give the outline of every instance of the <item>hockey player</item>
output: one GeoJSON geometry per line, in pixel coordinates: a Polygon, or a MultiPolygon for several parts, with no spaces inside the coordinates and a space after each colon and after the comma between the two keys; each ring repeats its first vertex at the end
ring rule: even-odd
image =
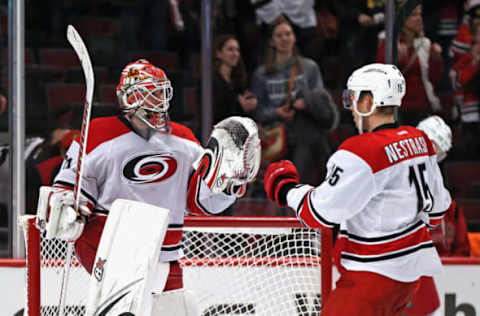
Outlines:
{"type": "Polygon", "coordinates": [[[360,134],[346,140],[330,158],[327,164],[327,176],[324,182],[317,188],[300,183],[296,167],[289,161],[274,163],[268,167],[265,176],[265,189],[268,197],[280,206],[289,206],[295,210],[299,219],[309,227],[328,229],[340,223],[340,233],[337,242],[337,263],[341,276],[322,310],[322,316],[342,315],[385,316],[401,315],[414,294],[421,276],[431,276],[442,270],[441,263],[428,232],[429,226],[438,224],[451,204],[451,198],[444,186],[432,143],[424,132],[409,126],[398,126],[394,119],[394,107],[401,107],[401,100],[405,93],[405,79],[394,65],[370,64],[354,71],[348,80],[343,100],[345,107],[352,110],[353,119],[360,134]]]}
{"type": "MultiPolygon", "coordinates": [[[[438,252],[442,256],[470,256],[470,244],[469,244],[467,227],[462,207],[455,203],[455,207],[451,207],[445,215],[442,223],[430,231],[435,246],[438,252]]],[[[432,142],[437,156],[437,160],[440,164],[447,156],[448,151],[452,148],[452,132],[449,126],[445,123],[441,117],[434,115],[423,120],[418,124],[417,128],[425,132],[432,142]]]]}
{"type": "MultiPolygon", "coordinates": [[[[468,239],[467,228],[462,208],[455,203],[452,203],[441,224],[429,231],[438,253],[442,256],[469,256],[470,252],[470,247],[468,239]]],[[[420,278],[420,284],[416,293],[405,315],[412,316],[441,316],[440,301],[433,277],[425,277],[420,278]]],[[[416,127],[425,132],[432,142],[439,162],[446,158],[448,152],[452,146],[452,132],[449,126],[445,123],[441,117],[434,115],[421,121],[416,127]]]]}
{"type": "MultiPolygon", "coordinates": [[[[170,121],[167,113],[172,95],[172,87],[164,72],[144,59],[129,64],[123,69],[117,89],[117,94],[122,115],[95,119],[90,123],[89,136],[86,148],[85,167],[81,192],[81,213],[86,219],[86,224],[68,220],[68,216],[63,216],[57,228],[53,226],[55,237],[67,240],[76,240],[75,247],[77,257],[85,268],[91,273],[94,264],[95,256],[107,215],[114,201],[118,198],[143,202],[169,210],[169,224],[161,249],[159,262],[169,262],[169,271],[167,280],[154,285],[153,293],[162,293],[182,288],[182,270],[177,261],[182,254],[181,245],[184,213],[187,209],[192,214],[204,215],[217,214],[230,206],[245,189],[246,183],[240,181],[224,184],[225,190],[217,192],[212,191],[204,179],[209,167],[209,159],[200,159],[205,152],[188,127],[170,121]]],[[[49,209],[64,212],[71,212],[73,203],[72,189],[75,182],[76,163],[79,150],[78,139],[70,147],[61,169],[54,181],[55,188],[44,194],[49,194],[49,209]]],[[[181,311],[179,305],[173,310],[166,310],[167,314],[193,316],[192,302],[185,302],[187,311],[181,311]]]]}

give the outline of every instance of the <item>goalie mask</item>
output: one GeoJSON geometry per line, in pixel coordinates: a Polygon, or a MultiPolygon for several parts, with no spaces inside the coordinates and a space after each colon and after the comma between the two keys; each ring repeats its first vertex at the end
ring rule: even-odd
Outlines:
{"type": "Polygon", "coordinates": [[[146,60],[140,59],[135,62],[128,64],[122,71],[119,83],[116,90],[117,95],[122,112],[126,114],[131,112],[135,115],[148,126],[154,129],[167,131],[167,126],[169,103],[173,95],[173,90],[171,84],[163,70],[153,65],[146,60]]]}
{"type": "Polygon", "coordinates": [[[417,128],[425,132],[432,142],[434,142],[437,155],[437,161],[439,162],[446,158],[447,152],[451,149],[452,145],[452,132],[450,127],[446,124],[442,118],[436,115],[433,115],[421,121],[417,126],[417,128]]]}

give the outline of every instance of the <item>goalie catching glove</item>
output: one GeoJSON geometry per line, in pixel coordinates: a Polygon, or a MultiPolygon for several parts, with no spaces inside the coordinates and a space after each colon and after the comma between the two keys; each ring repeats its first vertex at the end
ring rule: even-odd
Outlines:
{"type": "Polygon", "coordinates": [[[241,197],[245,192],[246,184],[254,180],[260,167],[261,149],[257,125],[252,119],[245,117],[233,116],[223,120],[215,125],[208,142],[203,155],[196,163],[196,169],[201,175],[203,179],[213,193],[218,193],[223,192],[241,197]]]}
{"type": "Polygon", "coordinates": [[[299,175],[297,170],[293,163],[287,160],[281,160],[281,161],[270,164],[265,173],[264,182],[264,187],[268,198],[276,203],[279,207],[285,207],[287,203],[286,197],[289,190],[297,184],[299,183],[299,175]]]}
{"type": "Polygon", "coordinates": [[[81,235],[87,216],[91,214],[90,208],[84,203],[80,203],[79,208],[80,215],[74,209],[74,199],[72,190],[56,187],[42,186],[40,189],[39,199],[37,209],[37,219],[36,221],[37,227],[42,231],[46,230],[46,239],[57,238],[67,240],[75,240],[81,235]]]}

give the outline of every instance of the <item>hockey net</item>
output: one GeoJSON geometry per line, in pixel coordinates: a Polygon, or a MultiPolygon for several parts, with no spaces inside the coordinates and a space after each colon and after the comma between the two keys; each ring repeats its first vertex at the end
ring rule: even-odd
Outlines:
{"type": "MultiPolygon", "coordinates": [[[[180,260],[184,273],[184,287],[194,292],[198,298],[202,315],[315,315],[320,312],[321,304],[328,295],[331,289],[332,279],[331,232],[327,230],[314,230],[303,227],[296,218],[274,217],[185,217],[183,245],[185,257],[180,260]]],[[[34,217],[22,218],[27,248],[27,277],[26,316],[57,315],[67,243],[60,240],[45,240],[34,224],[34,217]]],[[[89,275],[74,257],[70,269],[67,291],[65,315],[84,315],[88,289],[89,275]]]]}

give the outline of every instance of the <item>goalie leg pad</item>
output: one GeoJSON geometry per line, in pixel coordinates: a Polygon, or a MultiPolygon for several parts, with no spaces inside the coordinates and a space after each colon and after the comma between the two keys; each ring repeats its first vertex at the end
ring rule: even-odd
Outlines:
{"type": "MultiPolygon", "coordinates": [[[[106,222],[99,245],[90,281],[86,316],[109,315],[118,315],[129,312],[135,315],[149,315],[152,308],[152,292],[153,282],[157,281],[154,276],[159,272],[158,262],[160,251],[166,232],[169,220],[169,210],[157,207],[144,203],[133,201],[117,199],[113,204],[106,222]]],[[[168,265],[164,263],[165,279],[168,274],[168,265]]]]}
{"type": "Polygon", "coordinates": [[[152,285],[150,293],[161,292],[163,288],[164,288],[168,278],[170,269],[170,264],[167,262],[158,262],[157,265],[155,274],[152,277],[152,285]]]}
{"type": "Polygon", "coordinates": [[[154,316],[166,315],[187,316],[199,316],[200,314],[197,298],[193,292],[188,290],[183,289],[179,289],[160,293],[153,293],[153,306],[151,315],[154,316]]]}

